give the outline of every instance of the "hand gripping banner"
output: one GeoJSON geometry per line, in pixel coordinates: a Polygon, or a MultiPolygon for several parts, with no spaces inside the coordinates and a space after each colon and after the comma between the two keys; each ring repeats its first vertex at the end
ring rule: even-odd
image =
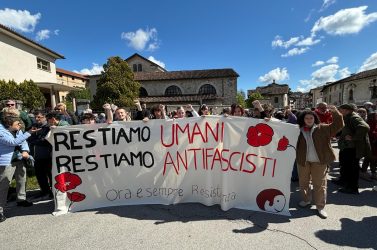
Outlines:
{"type": "Polygon", "coordinates": [[[112,124],[100,124],[60,127],[53,129],[48,139],[53,146],[53,189],[55,197],[55,215],[102,207],[144,204],[170,204],[198,202],[208,206],[219,204],[224,211],[233,208],[261,211],[289,216],[290,182],[291,173],[295,158],[295,147],[299,131],[297,126],[281,122],[234,117],[207,116],[187,119],[116,122],[112,124]]]}

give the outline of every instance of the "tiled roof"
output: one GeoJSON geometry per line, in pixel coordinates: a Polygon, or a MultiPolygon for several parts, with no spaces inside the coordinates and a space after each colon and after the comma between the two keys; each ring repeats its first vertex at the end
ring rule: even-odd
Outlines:
{"type": "Polygon", "coordinates": [[[272,83],[268,85],[263,87],[258,87],[254,90],[248,90],[249,94],[253,93],[258,92],[262,95],[275,95],[284,94],[288,94],[289,90],[289,86],[286,84],[280,84],[272,83]]]}
{"type": "Polygon", "coordinates": [[[89,80],[88,76],[77,73],[70,71],[59,68],[56,68],[56,70],[57,74],[61,73],[69,76],[74,76],[81,79],[89,80]]]}
{"type": "Polygon", "coordinates": [[[204,100],[209,100],[220,99],[222,98],[212,94],[207,94],[209,95],[192,95],[172,96],[156,96],[142,97],[138,100],[143,101],[147,103],[159,103],[178,102],[190,102],[204,100]]]}
{"type": "Polygon", "coordinates": [[[0,25],[0,30],[1,32],[1,28],[2,29],[15,35],[20,38],[37,46],[43,50],[47,50],[50,53],[54,54],[57,58],[64,59],[66,58],[63,55],[59,54],[56,52],[36,42],[31,39],[26,37],[11,29],[1,24],[0,25]]]}
{"type": "Polygon", "coordinates": [[[134,73],[135,77],[133,78],[137,81],[145,81],[162,80],[166,80],[189,79],[202,79],[209,78],[232,77],[238,77],[239,75],[232,69],[211,69],[207,70],[194,70],[180,71],[158,72],[152,72],[148,73],[146,72],[142,72],[134,73]]]}
{"type": "Polygon", "coordinates": [[[374,69],[373,69],[361,72],[350,76],[339,80],[332,83],[328,84],[324,86],[323,85],[322,91],[327,88],[327,87],[332,86],[336,84],[353,81],[362,79],[372,77],[377,77],[377,68],[376,68],[374,69]]]}

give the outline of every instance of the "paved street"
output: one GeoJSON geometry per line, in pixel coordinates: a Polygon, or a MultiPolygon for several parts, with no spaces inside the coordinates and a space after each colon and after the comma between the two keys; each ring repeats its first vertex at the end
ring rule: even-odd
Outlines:
{"type": "MultiPolygon", "coordinates": [[[[0,224],[0,249],[59,249],[63,248],[80,249],[218,249],[274,249],[278,248],[289,249],[349,249],[354,248],[377,249],[377,236],[375,230],[377,226],[377,192],[371,191],[373,183],[360,181],[361,191],[360,195],[348,195],[335,192],[338,188],[329,182],[327,211],[330,217],[325,220],[319,218],[315,213],[314,205],[311,209],[298,209],[299,195],[296,183],[292,184],[292,192],[290,210],[292,217],[286,217],[257,212],[234,209],[224,212],[217,206],[208,207],[198,204],[184,204],[172,206],[152,205],[115,207],[82,212],[55,217],[51,215],[53,208],[53,202],[40,202],[29,208],[20,208],[10,204],[6,212],[9,218],[5,222],[0,224]]],[[[338,168],[334,167],[330,175],[336,176],[338,168]]]]}

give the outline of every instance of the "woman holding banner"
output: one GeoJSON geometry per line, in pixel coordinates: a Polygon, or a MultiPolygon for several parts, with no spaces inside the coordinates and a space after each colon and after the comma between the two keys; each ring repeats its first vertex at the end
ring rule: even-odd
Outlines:
{"type": "Polygon", "coordinates": [[[329,124],[321,124],[316,113],[310,110],[306,110],[301,113],[297,121],[300,128],[300,134],[297,143],[296,157],[298,168],[300,191],[302,199],[299,204],[300,207],[307,207],[311,205],[311,199],[310,180],[312,180],[314,196],[314,200],[319,216],[325,220],[328,216],[324,209],[326,203],[327,183],[327,166],[335,160],[335,156],[331,146],[331,139],[340,129],[344,127],[342,116],[334,106],[329,106],[333,116],[333,123],[329,124]]]}

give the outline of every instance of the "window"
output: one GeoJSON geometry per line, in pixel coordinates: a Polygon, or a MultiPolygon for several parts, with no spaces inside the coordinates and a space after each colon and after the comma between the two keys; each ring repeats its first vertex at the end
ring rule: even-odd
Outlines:
{"type": "Polygon", "coordinates": [[[279,98],[278,97],[274,97],[274,103],[278,103],[279,102],[279,98]]]}
{"type": "Polygon", "coordinates": [[[341,102],[341,93],[339,93],[339,95],[338,100],[340,104],[341,102]]]}
{"type": "Polygon", "coordinates": [[[142,72],[142,64],[138,64],[138,72],[142,72]]]}
{"type": "Polygon", "coordinates": [[[148,94],[145,88],[141,87],[139,90],[139,97],[147,97],[148,95],[148,94]]]}
{"type": "Polygon", "coordinates": [[[349,99],[348,97],[349,101],[351,101],[353,100],[353,89],[350,89],[349,92],[349,99]]]}
{"type": "Polygon", "coordinates": [[[377,98],[377,86],[373,86],[372,89],[372,94],[371,98],[373,99],[377,98]]]}
{"type": "Polygon", "coordinates": [[[169,86],[165,91],[165,95],[167,96],[171,96],[182,95],[182,93],[179,87],[172,85],[173,86],[169,86]]]}
{"type": "Polygon", "coordinates": [[[37,68],[43,70],[50,71],[50,62],[44,60],[39,58],[37,58],[37,68]]]}
{"type": "Polygon", "coordinates": [[[331,103],[331,94],[329,97],[329,103],[331,103]]]}
{"type": "Polygon", "coordinates": [[[137,64],[133,64],[133,72],[137,72],[137,64]]]}
{"type": "Polygon", "coordinates": [[[213,86],[209,84],[204,84],[206,85],[201,86],[199,90],[199,94],[203,94],[201,95],[208,94],[212,94],[216,95],[216,90],[213,86]]]}
{"type": "Polygon", "coordinates": [[[59,74],[59,77],[62,78],[63,77],[62,74],[59,74]]]}
{"type": "Polygon", "coordinates": [[[72,76],[72,80],[75,80],[74,76],[73,78],[72,76]]]}

